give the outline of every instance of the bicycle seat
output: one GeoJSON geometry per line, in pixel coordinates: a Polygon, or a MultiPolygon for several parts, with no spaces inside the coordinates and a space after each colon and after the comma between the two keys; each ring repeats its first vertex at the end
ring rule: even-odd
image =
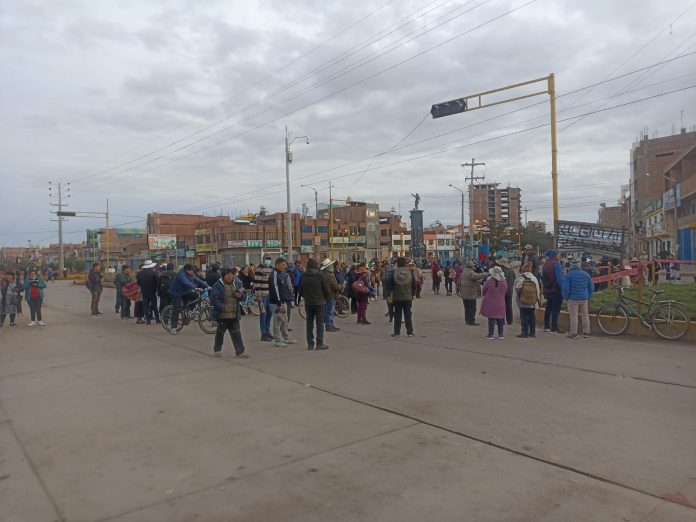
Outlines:
{"type": "Polygon", "coordinates": [[[666,291],[659,289],[649,289],[650,291],[651,292],[657,295],[664,293],[666,291]]]}

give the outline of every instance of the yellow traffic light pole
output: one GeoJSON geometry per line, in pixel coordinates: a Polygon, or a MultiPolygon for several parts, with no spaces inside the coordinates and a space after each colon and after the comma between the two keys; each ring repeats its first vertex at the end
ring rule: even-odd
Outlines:
{"type": "Polygon", "coordinates": [[[559,220],[558,199],[558,179],[556,114],[555,75],[552,73],[547,76],[486,91],[465,96],[461,98],[440,104],[433,105],[432,113],[434,118],[462,112],[467,112],[503,104],[544,94],[548,94],[550,99],[551,157],[551,169],[553,205],[554,231],[557,238],[556,224],[559,220]],[[541,82],[546,82],[546,90],[536,92],[489,103],[484,103],[482,97],[493,94],[541,82]],[[445,105],[444,110],[439,108],[445,105]],[[476,105],[471,105],[472,100],[476,105]]]}

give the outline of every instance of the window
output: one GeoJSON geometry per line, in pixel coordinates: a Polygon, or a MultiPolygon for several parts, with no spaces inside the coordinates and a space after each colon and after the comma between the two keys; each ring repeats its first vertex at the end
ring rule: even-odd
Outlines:
{"type": "Polygon", "coordinates": [[[310,225],[302,225],[301,228],[302,233],[312,233],[313,231],[313,227],[310,225]]]}

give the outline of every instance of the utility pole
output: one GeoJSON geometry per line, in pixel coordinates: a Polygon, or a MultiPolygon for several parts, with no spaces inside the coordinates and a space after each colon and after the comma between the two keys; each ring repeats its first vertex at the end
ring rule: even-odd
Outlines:
{"type": "Polygon", "coordinates": [[[528,213],[530,209],[527,209],[526,207],[522,209],[522,211],[525,215],[524,225],[526,229],[528,223],[527,216],[528,213]]]}
{"type": "MultiPolygon", "coordinates": [[[[312,240],[313,244],[315,241],[315,239],[318,235],[318,191],[316,188],[303,184],[302,183],[302,187],[308,188],[314,191],[315,199],[315,208],[314,231],[314,236],[312,240]]],[[[320,245],[315,245],[314,252],[318,260],[319,254],[319,249],[320,245]]]]}
{"type": "Polygon", "coordinates": [[[286,125],[285,130],[285,156],[286,178],[287,219],[286,232],[288,236],[286,244],[288,249],[287,254],[289,263],[292,262],[292,253],[293,249],[292,242],[292,222],[290,196],[290,178],[289,167],[293,160],[293,157],[289,147],[296,138],[303,138],[306,140],[306,144],[309,144],[309,138],[306,136],[298,136],[289,140],[288,130],[286,125]]]}
{"type": "Polygon", "coordinates": [[[460,254],[460,260],[463,261],[464,259],[465,242],[464,241],[464,191],[457,187],[452,184],[448,185],[461,193],[461,217],[460,221],[461,229],[461,235],[459,247],[460,254]]]}
{"type": "MultiPolygon", "coordinates": [[[[64,199],[68,199],[70,196],[70,183],[68,181],[64,190],[62,182],[58,182],[57,187],[57,194],[58,204],[50,203],[51,206],[58,207],[57,215],[59,243],[59,273],[61,278],[63,276],[65,265],[64,260],[63,225],[64,216],[62,215],[64,206],[68,205],[63,203],[63,190],[68,193],[64,199]]],[[[52,192],[53,188],[53,184],[49,180],[49,196],[53,198],[54,194],[52,192]]]]}
{"type": "Polygon", "coordinates": [[[334,250],[333,229],[333,211],[332,188],[332,184],[329,180],[329,230],[330,252],[330,258],[334,260],[334,250]]]}
{"type": "Polygon", "coordinates": [[[465,181],[470,181],[469,190],[469,199],[470,221],[470,228],[469,233],[470,239],[471,255],[472,261],[474,257],[474,249],[473,228],[474,224],[473,199],[473,193],[475,181],[485,180],[485,176],[474,176],[474,170],[476,166],[485,166],[484,162],[477,163],[473,157],[470,163],[464,163],[460,165],[463,167],[471,167],[471,173],[469,177],[465,177],[465,181]]]}

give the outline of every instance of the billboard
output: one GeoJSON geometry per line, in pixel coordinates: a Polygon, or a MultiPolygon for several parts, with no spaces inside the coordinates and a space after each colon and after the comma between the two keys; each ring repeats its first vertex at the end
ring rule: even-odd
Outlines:
{"type": "Polygon", "coordinates": [[[612,257],[621,257],[624,240],[624,230],[589,223],[564,221],[558,221],[556,224],[557,236],[557,246],[560,251],[577,251],[600,255],[606,255],[612,257]]]}
{"type": "Polygon", "coordinates": [[[148,234],[148,250],[167,250],[176,249],[177,245],[177,239],[175,234],[148,234]]]}

